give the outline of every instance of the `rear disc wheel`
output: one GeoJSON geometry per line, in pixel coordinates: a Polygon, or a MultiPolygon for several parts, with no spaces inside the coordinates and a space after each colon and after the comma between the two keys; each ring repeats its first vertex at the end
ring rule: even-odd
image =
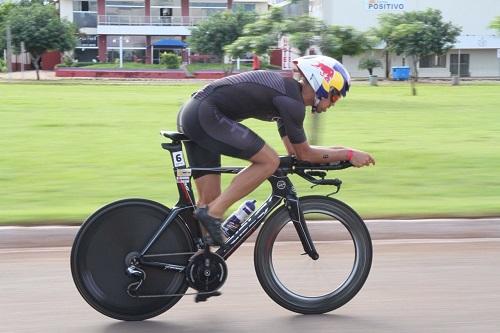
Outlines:
{"type": "MultiPolygon", "coordinates": [[[[131,321],[144,320],[159,315],[177,303],[182,296],[154,298],[134,298],[127,293],[127,287],[138,280],[126,274],[127,265],[146,245],[169,215],[169,209],[156,202],[140,199],[128,199],[109,204],[96,212],[83,224],[75,239],[71,254],[71,267],[73,279],[81,295],[94,308],[107,316],[117,319],[131,321]]],[[[194,246],[189,231],[180,219],[176,218],[152,246],[147,254],[165,254],[184,253],[183,255],[160,258],[171,264],[186,266],[190,255],[185,253],[194,252],[194,246]]],[[[144,266],[142,268],[147,275],[141,287],[141,294],[181,294],[188,290],[184,272],[182,273],[144,266]]]]}

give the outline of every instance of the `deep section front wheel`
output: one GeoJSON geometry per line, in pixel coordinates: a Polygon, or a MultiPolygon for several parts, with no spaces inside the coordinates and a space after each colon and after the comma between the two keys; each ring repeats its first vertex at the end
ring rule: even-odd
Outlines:
{"type": "MultiPolygon", "coordinates": [[[[100,209],[88,218],[79,230],[73,245],[71,255],[71,269],[73,278],[78,290],[85,300],[94,308],[107,316],[121,320],[143,320],[159,315],[174,305],[182,296],[155,298],[134,298],[127,293],[127,287],[137,280],[129,276],[126,272],[131,257],[143,250],[169,215],[169,209],[156,202],[140,199],[127,199],[112,203],[100,209]]],[[[176,218],[161,235],[149,250],[147,254],[169,254],[194,252],[194,245],[188,229],[179,218],[176,218]]],[[[140,291],[146,294],[180,294],[186,291],[187,285],[184,273],[165,271],[155,268],[143,266],[146,277],[140,291]]],[[[168,263],[186,266],[190,255],[168,256],[168,263]]]]}
{"type": "Polygon", "coordinates": [[[329,312],[345,304],[357,294],[366,280],[370,270],[372,258],[372,245],[369,233],[362,219],[348,206],[340,201],[322,196],[308,196],[299,199],[313,243],[319,255],[319,259],[314,260],[306,254],[287,210],[284,206],[275,211],[264,224],[256,241],[254,261],[258,279],[266,293],[278,304],[292,311],[305,314],[317,314],[329,312]]]}

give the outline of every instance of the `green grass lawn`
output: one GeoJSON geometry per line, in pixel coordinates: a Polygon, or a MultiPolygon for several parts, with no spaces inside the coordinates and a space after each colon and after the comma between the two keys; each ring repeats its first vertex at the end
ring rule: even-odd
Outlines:
{"type": "MultiPolygon", "coordinates": [[[[0,84],[0,222],[45,222],[68,221],[79,222],[100,206],[123,197],[145,197],[172,206],[176,202],[177,194],[172,175],[170,157],[160,146],[162,139],[159,134],[160,129],[175,129],[176,115],[181,104],[199,85],[113,84],[39,84],[0,84]]],[[[500,215],[500,85],[477,85],[459,86],[419,85],[419,95],[413,98],[406,84],[375,87],[355,84],[348,98],[321,116],[321,144],[350,146],[372,152],[377,161],[376,167],[344,170],[335,175],[345,181],[342,190],[336,197],[347,202],[365,217],[404,217],[500,215]]],[[[286,152],[281,144],[274,123],[245,121],[281,153],[286,152]]],[[[299,195],[329,193],[330,188],[322,187],[309,188],[308,184],[295,178],[299,195]]],[[[261,202],[267,195],[270,187],[266,184],[250,196],[261,202]]],[[[244,165],[243,161],[225,159],[227,165],[244,165]]],[[[225,184],[231,176],[224,176],[225,184]]]]}

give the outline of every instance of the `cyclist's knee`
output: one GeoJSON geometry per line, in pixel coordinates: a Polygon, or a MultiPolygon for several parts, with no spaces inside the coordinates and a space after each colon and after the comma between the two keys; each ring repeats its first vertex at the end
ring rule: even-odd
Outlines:
{"type": "Polygon", "coordinates": [[[280,164],[280,160],[278,155],[276,154],[270,159],[269,163],[270,169],[271,174],[274,173],[279,166],[280,164]]]}
{"type": "Polygon", "coordinates": [[[258,164],[264,167],[266,173],[270,175],[279,167],[280,161],[278,154],[270,147],[266,144],[258,153],[252,156],[251,160],[254,164],[258,164]]]}

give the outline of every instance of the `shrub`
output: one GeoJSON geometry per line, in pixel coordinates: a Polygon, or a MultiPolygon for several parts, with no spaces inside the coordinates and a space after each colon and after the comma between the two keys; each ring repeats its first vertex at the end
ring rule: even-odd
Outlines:
{"type": "Polygon", "coordinates": [[[164,52],[160,54],[160,63],[164,65],[169,69],[177,69],[180,67],[181,61],[181,57],[176,55],[177,54],[164,52]]]}
{"type": "Polygon", "coordinates": [[[7,68],[6,63],[4,59],[0,58],[0,72],[6,72],[7,70],[7,68]]]}
{"type": "Polygon", "coordinates": [[[361,59],[359,63],[359,68],[368,70],[370,75],[373,75],[373,69],[378,67],[382,67],[382,63],[379,59],[369,56],[371,57],[366,57],[361,59]]]}
{"type": "Polygon", "coordinates": [[[96,64],[93,62],[76,62],[70,65],[67,65],[63,63],[57,65],[58,68],[73,67],[84,67],[96,64]]]}
{"type": "Polygon", "coordinates": [[[62,64],[66,67],[72,67],[74,65],[75,61],[71,55],[64,55],[62,59],[62,64]]]}

